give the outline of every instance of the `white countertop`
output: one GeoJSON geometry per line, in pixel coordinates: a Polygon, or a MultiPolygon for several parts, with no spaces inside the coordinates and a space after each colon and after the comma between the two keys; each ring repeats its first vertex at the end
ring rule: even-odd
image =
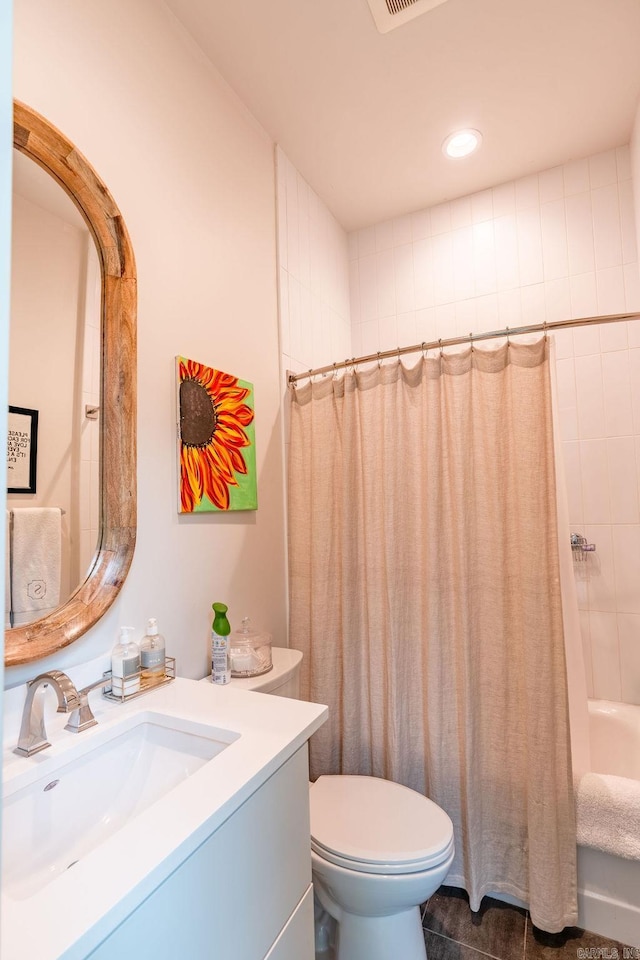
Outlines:
{"type": "Polygon", "coordinates": [[[132,715],[161,714],[216,727],[239,736],[223,752],[136,817],[67,871],[29,898],[22,900],[2,896],[2,925],[0,954],[4,960],[82,960],[295,752],[326,719],[328,709],[324,706],[178,678],[172,683],[123,705],[106,701],[97,692],[90,701],[99,725],[77,735],[61,729],[68,718],[60,714],[46,724],[51,747],[30,758],[17,757],[7,746],[4,751],[3,790],[5,796],[74,759],[90,741],[98,747],[118,723],[132,715]]]}

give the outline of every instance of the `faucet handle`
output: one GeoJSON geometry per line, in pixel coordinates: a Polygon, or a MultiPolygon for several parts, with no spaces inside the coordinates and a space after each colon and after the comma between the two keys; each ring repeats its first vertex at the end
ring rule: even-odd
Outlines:
{"type": "Polygon", "coordinates": [[[94,689],[99,687],[108,688],[110,685],[109,675],[101,677],[102,678],[91,683],[86,686],[79,691],[78,692],[78,696],[81,697],[87,694],[94,689]]]}
{"type": "Polygon", "coordinates": [[[65,726],[66,730],[78,733],[93,726],[98,722],[95,718],[90,706],[88,696],[89,692],[100,686],[104,687],[108,685],[108,678],[103,678],[88,685],[78,692],[79,703],[73,711],[68,722],[65,726]]]}

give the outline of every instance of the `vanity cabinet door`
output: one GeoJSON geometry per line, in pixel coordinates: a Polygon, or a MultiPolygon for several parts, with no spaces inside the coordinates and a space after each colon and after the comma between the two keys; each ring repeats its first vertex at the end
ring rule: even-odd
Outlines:
{"type": "Polygon", "coordinates": [[[313,910],[305,903],[288,931],[286,925],[309,890],[311,879],[307,748],[305,744],[257,790],[170,876],[90,954],[90,960],[111,960],[115,957],[133,957],[137,960],[263,960],[273,950],[273,960],[313,960],[313,910]]]}
{"type": "Polygon", "coordinates": [[[314,924],[313,889],[311,885],[265,959],[270,960],[311,960],[314,956],[314,924]]]}

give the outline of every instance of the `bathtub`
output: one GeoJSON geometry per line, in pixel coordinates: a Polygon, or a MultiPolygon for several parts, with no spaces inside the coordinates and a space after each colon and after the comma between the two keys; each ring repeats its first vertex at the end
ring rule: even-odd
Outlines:
{"type": "MultiPolygon", "coordinates": [[[[596,847],[599,840],[590,838],[589,812],[593,823],[594,802],[606,804],[606,794],[615,789],[640,811],[640,706],[592,699],[589,703],[589,733],[592,773],[583,777],[578,790],[578,893],[579,925],[588,930],[633,946],[640,946],[640,859],[630,859],[596,847]]],[[[640,832],[636,840],[640,847],[640,832]]]]}

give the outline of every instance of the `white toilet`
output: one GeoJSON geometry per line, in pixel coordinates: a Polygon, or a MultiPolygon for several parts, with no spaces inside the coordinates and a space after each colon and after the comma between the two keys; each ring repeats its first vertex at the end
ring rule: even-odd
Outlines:
{"type": "MultiPolygon", "coordinates": [[[[408,960],[425,960],[426,954],[419,907],[443,883],[454,856],[453,827],[449,816],[432,801],[402,785],[373,777],[347,776],[321,776],[310,788],[311,853],[314,888],[322,906],[338,923],[337,960],[386,960],[393,955],[408,960]]],[[[298,650],[273,647],[273,670],[256,678],[236,679],[231,682],[241,688],[295,698],[299,697],[299,673],[302,655],[298,650]]]]}
{"type": "Polygon", "coordinates": [[[313,886],[322,905],[338,922],[338,960],[380,960],[394,956],[409,960],[423,960],[426,956],[419,906],[433,894],[444,880],[454,857],[453,827],[449,816],[431,800],[400,784],[372,777],[348,776],[321,776],[310,789],[310,808],[313,886]]]}

